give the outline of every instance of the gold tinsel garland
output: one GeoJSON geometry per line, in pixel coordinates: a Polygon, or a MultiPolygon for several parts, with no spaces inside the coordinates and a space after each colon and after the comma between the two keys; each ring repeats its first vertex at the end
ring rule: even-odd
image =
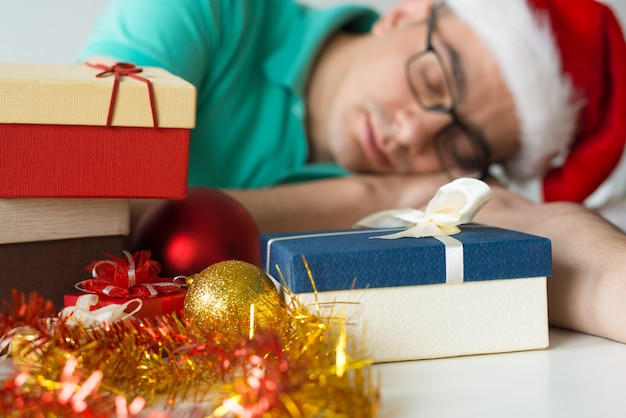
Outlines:
{"type": "Polygon", "coordinates": [[[174,417],[182,407],[187,407],[186,417],[331,417],[373,417],[377,413],[379,390],[371,375],[369,360],[352,359],[346,350],[347,338],[344,319],[327,318],[311,312],[291,297],[287,303],[277,303],[273,292],[259,292],[253,299],[251,320],[228,324],[220,321],[198,325],[193,317],[170,314],[147,318],[130,318],[92,329],[70,325],[56,316],[49,302],[35,294],[27,298],[16,293],[13,307],[6,303],[0,318],[0,331],[5,337],[5,357],[12,358],[10,374],[0,389],[0,415],[4,417],[174,417]],[[255,324],[254,317],[259,315],[264,319],[255,324]]]}

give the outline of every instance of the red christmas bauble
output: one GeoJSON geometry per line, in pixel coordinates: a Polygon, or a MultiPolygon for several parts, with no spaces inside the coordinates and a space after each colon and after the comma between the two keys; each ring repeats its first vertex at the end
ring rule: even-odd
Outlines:
{"type": "Polygon", "coordinates": [[[184,200],[160,202],[144,213],[131,234],[131,246],[133,251],[144,250],[151,250],[151,257],[162,265],[162,276],[171,277],[181,275],[185,276],[197,273],[215,263],[228,260],[240,260],[259,266],[259,229],[246,209],[233,198],[221,191],[208,188],[191,188],[184,200]]]}

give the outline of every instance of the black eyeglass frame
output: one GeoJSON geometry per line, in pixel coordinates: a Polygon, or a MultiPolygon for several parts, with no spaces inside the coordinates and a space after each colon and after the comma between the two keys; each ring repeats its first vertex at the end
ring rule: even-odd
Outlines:
{"type": "MultiPolygon", "coordinates": [[[[412,81],[411,72],[411,66],[413,62],[428,53],[432,53],[436,58],[440,66],[444,68],[443,61],[432,43],[432,35],[436,20],[436,10],[438,6],[434,5],[427,21],[427,36],[426,40],[427,44],[425,49],[410,56],[405,64],[405,73],[408,84],[412,94],[417,103],[426,111],[446,114],[451,117],[451,122],[444,128],[436,134],[434,143],[438,158],[442,167],[451,176],[444,155],[446,144],[441,138],[446,138],[444,133],[456,127],[465,133],[470,140],[470,144],[477,158],[472,162],[467,161],[467,158],[460,157],[457,153],[452,152],[452,156],[456,163],[464,170],[476,171],[480,173],[480,179],[486,176],[491,156],[491,150],[484,137],[477,131],[472,129],[467,125],[461,121],[456,112],[455,107],[457,99],[453,93],[452,84],[446,72],[443,71],[444,76],[447,87],[451,95],[451,103],[449,106],[443,105],[436,105],[428,106],[423,103],[412,81]]],[[[454,147],[450,147],[452,151],[454,151],[454,147]]]]}

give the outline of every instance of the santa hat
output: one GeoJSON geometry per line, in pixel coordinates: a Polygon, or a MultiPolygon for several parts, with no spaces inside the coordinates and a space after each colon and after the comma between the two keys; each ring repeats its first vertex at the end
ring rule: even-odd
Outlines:
{"type": "Polygon", "coordinates": [[[619,25],[614,15],[606,5],[590,0],[446,0],[446,4],[462,20],[470,26],[493,54],[501,69],[503,78],[513,97],[520,125],[520,151],[502,164],[508,177],[519,182],[535,178],[542,178],[543,200],[565,200],[582,202],[604,182],[620,162],[626,140],[626,45],[619,25]]]}

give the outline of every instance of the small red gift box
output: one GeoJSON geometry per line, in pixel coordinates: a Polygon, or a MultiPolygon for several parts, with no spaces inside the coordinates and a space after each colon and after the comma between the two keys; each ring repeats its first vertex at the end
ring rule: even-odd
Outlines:
{"type": "MultiPolygon", "coordinates": [[[[149,298],[142,299],[142,308],[133,316],[142,317],[149,317],[174,313],[182,313],[184,306],[184,301],[186,294],[186,289],[182,289],[165,295],[159,295],[149,298]]],[[[129,301],[129,299],[98,295],[98,303],[90,309],[93,310],[112,304],[123,304],[129,301]]],[[[78,292],[64,295],[64,303],[65,307],[71,306],[75,306],[78,298],[87,294],[83,292],[78,292]]]]}
{"type": "Polygon", "coordinates": [[[93,311],[111,304],[122,305],[134,299],[142,300],[142,307],[133,315],[143,317],[159,315],[183,311],[186,289],[182,288],[171,279],[157,277],[161,270],[161,265],[156,261],[150,259],[150,251],[138,251],[132,254],[123,250],[124,257],[109,255],[109,259],[93,261],[85,269],[91,273],[92,278],[77,283],[76,287],[83,291],[64,295],[64,307],[78,306],[82,309],[93,311]],[[78,299],[82,296],[94,296],[98,297],[97,303],[78,303],[78,299]]]}
{"type": "Polygon", "coordinates": [[[182,199],[186,195],[190,128],[195,126],[196,91],[193,85],[161,69],[152,67],[138,68],[131,64],[95,68],[85,65],[27,64],[0,63],[0,178],[12,180],[0,182],[0,197],[101,197],[182,199]]]}

